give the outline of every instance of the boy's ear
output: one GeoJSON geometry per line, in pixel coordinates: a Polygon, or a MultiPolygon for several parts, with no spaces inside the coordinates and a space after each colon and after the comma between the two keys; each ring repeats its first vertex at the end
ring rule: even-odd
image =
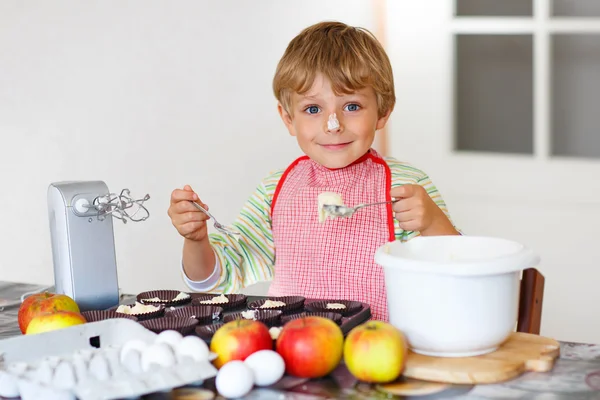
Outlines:
{"type": "Polygon", "coordinates": [[[384,128],[393,110],[393,108],[390,108],[385,114],[377,120],[376,129],[376,130],[380,130],[384,128]]]}
{"type": "Polygon", "coordinates": [[[290,134],[290,135],[295,136],[295,132],[293,128],[291,115],[286,111],[282,104],[278,102],[277,108],[280,115],[290,134]]]}

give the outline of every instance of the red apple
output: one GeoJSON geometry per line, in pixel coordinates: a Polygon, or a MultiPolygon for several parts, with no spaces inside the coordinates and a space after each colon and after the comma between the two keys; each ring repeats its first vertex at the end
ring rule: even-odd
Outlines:
{"type": "Polygon", "coordinates": [[[232,321],[226,323],[216,331],[211,340],[210,346],[210,350],[218,355],[214,362],[215,368],[219,368],[226,363],[233,360],[237,360],[244,361],[248,356],[257,351],[262,350],[272,350],[273,346],[273,341],[269,333],[267,326],[261,322],[253,320],[241,319],[232,321]]]}
{"type": "Polygon", "coordinates": [[[286,372],[291,375],[303,378],[317,378],[325,376],[332,372],[338,365],[342,358],[344,337],[340,327],[330,319],[314,316],[310,316],[293,320],[285,324],[276,341],[276,350],[283,357],[286,367],[286,372]]]}
{"type": "Polygon", "coordinates": [[[22,333],[26,333],[28,325],[35,316],[42,313],[51,313],[59,311],[69,311],[79,313],[80,311],[79,307],[73,299],[63,294],[57,294],[46,292],[28,296],[21,305],[18,312],[18,317],[19,327],[22,333]]]}
{"type": "Polygon", "coordinates": [[[36,315],[29,323],[27,327],[26,334],[28,335],[42,333],[64,328],[71,326],[83,324],[87,322],[83,316],[79,312],[63,311],[57,311],[55,312],[41,313],[36,315]]]}
{"type": "Polygon", "coordinates": [[[386,383],[396,380],[403,372],[407,356],[408,346],[405,338],[401,331],[392,325],[382,321],[369,321],[354,328],[348,333],[344,345],[344,361],[349,371],[360,381],[371,383],[386,383]]]}

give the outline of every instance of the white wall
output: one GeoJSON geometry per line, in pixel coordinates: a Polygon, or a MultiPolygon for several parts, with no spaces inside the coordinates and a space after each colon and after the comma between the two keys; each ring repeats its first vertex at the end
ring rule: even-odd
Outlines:
{"type": "Polygon", "coordinates": [[[45,190],[52,181],[103,179],[114,192],[128,187],[136,197],[149,193],[151,217],[144,223],[114,224],[120,287],[131,293],[156,288],[183,288],[178,269],[182,241],[166,214],[172,189],[191,183],[221,222],[231,222],[261,177],[273,169],[287,166],[300,152],[278,117],[270,85],[275,67],[289,41],[306,26],[329,18],[374,29],[371,2],[362,0],[254,1],[76,1],[9,0],[0,2],[0,183],[0,280],[53,284],[53,277],[45,190]]]}
{"type": "MultiPolygon", "coordinates": [[[[564,340],[600,343],[600,319],[595,318],[600,309],[600,293],[597,289],[600,273],[597,252],[598,227],[600,223],[600,180],[595,178],[600,172],[600,160],[584,159],[549,158],[541,151],[534,156],[513,156],[497,154],[452,153],[452,85],[450,21],[450,2],[422,0],[418,2],[387,1],[388,49],[395,71],[398,102],[390,121],[390,148],[392,155],[413,163],[428,172],[446,200],[454,220],[467,234],[499,236],[519,241],[537,250],[542,260],[538,268],[546,278],[541,334],[564,340]]],[[[536,146],[548,140],[536,132],[536,146]]],[[[536,121],[542,128],[545,122],[541,119],[536,121]]]]}
{"type": "MultiPolygon", "coordinates": [[[[159,288],[183,288],[178,271],[181,241],[166,215],[171,190],[188,183],[198,190],[217,216],[225,222],[231,221],[259,179],[271,169],[285,166],[300,152],[278,118],[270,85],[275,66],[289,40],[305,26],[329,18],[374,29],[375,19],[370,0],[254,1],[40,1],[5,0],[0,3],[0,177],[0,280],[53,284],[46,201],[47,185],[54,181],[104,179],[113,191],[128,187],[135,196],[150,194],[151,219],[143,223],[115,224],[120,286],[128,292],[159,288]]],[[[578,160],[543,164],[517,159],[506,173],[524,171],[531,177],[539,177],[540,186],[534,190],[526,181],[512,182],[502,179],[500,170],[493,176],[495,157],[481,156],[481,180],[465,180],[458,172],[466,163],[444,157],[449,139],[448,54],[436,28],[443,29],[444,17],[430,3],[391,1],[387,42],[396,75],[398,103],[390,124],[391,153],[428,171],[443,193],[457,222],[467,233],[490,234],[521,240],[539,251],[544,261],[540,267],[547,278],[542,333],[562,339],[599,342],[600,320],[594,319],[600,298],[595,289],[600,276],[595,253],[596,226],[600,225],[599,182],[591,175],[585,187],[573,186],[573,179],[591,171],[578,160]],[[487,178],[500,183],[485,194],[487,178]]]]}

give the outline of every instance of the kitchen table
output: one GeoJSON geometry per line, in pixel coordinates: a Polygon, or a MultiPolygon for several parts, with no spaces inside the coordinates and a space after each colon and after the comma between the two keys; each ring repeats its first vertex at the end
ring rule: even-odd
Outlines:
{"type": "MultiPolygon", "coordinates": [[[[443,398],[494,399],[600,399],[600,345],[583,343],[561,342],[561,354],[552,371],[545,373],[527,373],[517,378],[500,384],[480,385],[448,385],[438,388],[436,393],[427,395],[395,396],[373,385],[357,382],[342,364],[328,377],[317,380],[308,380],[289,377],[285,377],[274,387],[262,389],[255,388],[246,399],[304,400],[329,398],[334,399],[439,399],[443,398]]],[[[17,300],[23,293],[39,289],[42,286],[19,283],[0,282],[0,340],[20,334],[17,321],[18,301],[10,305],[10,300],[17,300]],[[2,301],[8,301],[7,305],[2,308],[2,301]]],[[[156,393],[142,397],[149,400],[177,399],[173,391],[168,393],[156,393]]],[[[204,382],[204,389],[214,390],[214,379],[204,382]]],[[[123,296],[123,302],[131,301],[131,296],[123,296]]]]}

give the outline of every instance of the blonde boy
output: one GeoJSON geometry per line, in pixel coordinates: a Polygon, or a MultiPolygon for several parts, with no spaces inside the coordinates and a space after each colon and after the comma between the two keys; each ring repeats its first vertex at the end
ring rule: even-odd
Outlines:
{"type": "Polygon", "coordinates": [[[459,235],[450,220],[443,200],[428,176],[419,169],[390,157],[383,158],[371,148],[377,131],[384,127],[395,104],[392,68],[384,49],[368,31],[336,22],[323,22],[307,28],[291,41],[278,65],[273,82],[279,113],[290,134],[295,137],[305,156],[293,161],[287,168],[276,171],[263,179],[248,200],[233,225],[241,234],[240,242],[218,233],[207,234],[206,216],[193,207],[188,201],[202,202],[189,185],[173,191],[168,213],[177,230],[184,238],[182,270],[184,282],[193,290],[232,293],[258,281],[272,280],[269,296],[300,295],[310,298],[359,300],[370,304],[374,319],[388,320],[385,283],[382,269],[374,263],[374,252],[380,246],[392,240],[406,241],[418,235],[459,235]],[[319,222],[317,197],[325,191],[339,193],[347,205],[402,199],[394,204],[364,208],[350,218],[327,219],[323,224],[319,222]]]}

